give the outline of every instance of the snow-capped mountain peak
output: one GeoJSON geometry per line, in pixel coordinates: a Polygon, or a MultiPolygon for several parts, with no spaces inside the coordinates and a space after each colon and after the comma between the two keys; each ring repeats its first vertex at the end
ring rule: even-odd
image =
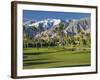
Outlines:
{"type": "Polygon", "coordinates": [[[62,23],[64,24],[64,28],[63,32],[68,35],[72,36],[78,34],[80,31],[90,33],[91,29],[91,25],[90,18],[83,18],[81,19],[73,19],[69,20],[65,19],[67,20],[55,19],[46,19],[38,21],[36,21],[32,23],[26,22],[24,25],[25,31],[28,35],[32,36],[36,36],[35,35],[44,31],[49,30],[47,31],[51,34],[53,34],[52,31],[56,28],[54,27],[59,27],[59,24],[62,23]],[[38,29],[33,29],[33,27],[37,28],[38,29]]]}

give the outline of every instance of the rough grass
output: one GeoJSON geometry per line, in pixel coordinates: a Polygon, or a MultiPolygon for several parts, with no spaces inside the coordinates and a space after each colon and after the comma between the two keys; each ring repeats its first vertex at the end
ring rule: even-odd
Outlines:
{"type": "Polygon", "coordinates": [[[82,66],[89,66],[90,64],[90,49],[80,50],[76,50],[64,48],[64,49],[60,47],[50,47],[48,48],[38,48],[40,49],[34,48],[24,48],[24,52],[23,55],[24,53],[23,60],[23,68],[26,69],[34,69],[39,68],[37,69],[44,68],[52,68],[63,67],[67,67],[82,66]]]}

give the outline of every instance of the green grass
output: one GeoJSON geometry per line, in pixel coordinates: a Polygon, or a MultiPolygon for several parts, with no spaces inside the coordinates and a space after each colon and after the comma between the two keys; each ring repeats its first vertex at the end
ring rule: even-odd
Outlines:
{"type": "Polygon", "coordinates": [[[34,48],[24,48],[24,52],[23,55],[24,53],[23,68],[26,69],[34,69],[39,68],[37,69],[44,68],[53,68],[62,67],[66,67],[81,66],[85,66],[90,65],[90,49],[80,50],[75,50],[73,51],[69,49],[71,48],[67,49],[68,48],[63,49],[60,47],[51,47],[47,48],[38,48],[40,49],[34,48]]]}

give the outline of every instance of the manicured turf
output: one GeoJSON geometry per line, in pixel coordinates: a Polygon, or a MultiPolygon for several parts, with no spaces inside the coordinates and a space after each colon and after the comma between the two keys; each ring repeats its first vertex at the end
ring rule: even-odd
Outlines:
{"type": "Polygon", "coordinates": [[[23,55],[24,53],[23,60],[23,68],[26,69],[34,69],[39,68],[37,69],[46,68],[53,68],[62,67],[66,67],[81,66],[89,66],[90,64],[90,49],[80,50],[66,49],[66,48],[64,49],[60,47],[54,47],[50,48],[50,47],[48,48],[38,48],[40,49],[34,48],[24,48],[24,52],[23,55]]]}

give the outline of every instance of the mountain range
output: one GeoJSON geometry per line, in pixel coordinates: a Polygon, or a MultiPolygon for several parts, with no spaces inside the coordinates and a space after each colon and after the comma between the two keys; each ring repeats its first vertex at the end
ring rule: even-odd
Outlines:
{"type": "Polygon", "coordinates": [[[59,24],[62,23],[64,24],[64,28],[63,31],[66,35],[73,36],[79,34],[79,32],[84,31],[82,32],[90,33],[91,29],[91,22],[89,17],[84,17],[86,18],[76,19],[67,19],[69,20],[65,19],[67,20],[55,19],[46,19],[38,21],[34,20],[29,20],[31,21],[24,22],[23,26],[23,30],[25,34],[29,35],[30,37],[34,37],[38,34],[42,32],[48,31],[47,32],[49,33],[47,34],[52,34],[53,36],[53,29],[54,31],[56,27],[59,27],[59,24]]]}

